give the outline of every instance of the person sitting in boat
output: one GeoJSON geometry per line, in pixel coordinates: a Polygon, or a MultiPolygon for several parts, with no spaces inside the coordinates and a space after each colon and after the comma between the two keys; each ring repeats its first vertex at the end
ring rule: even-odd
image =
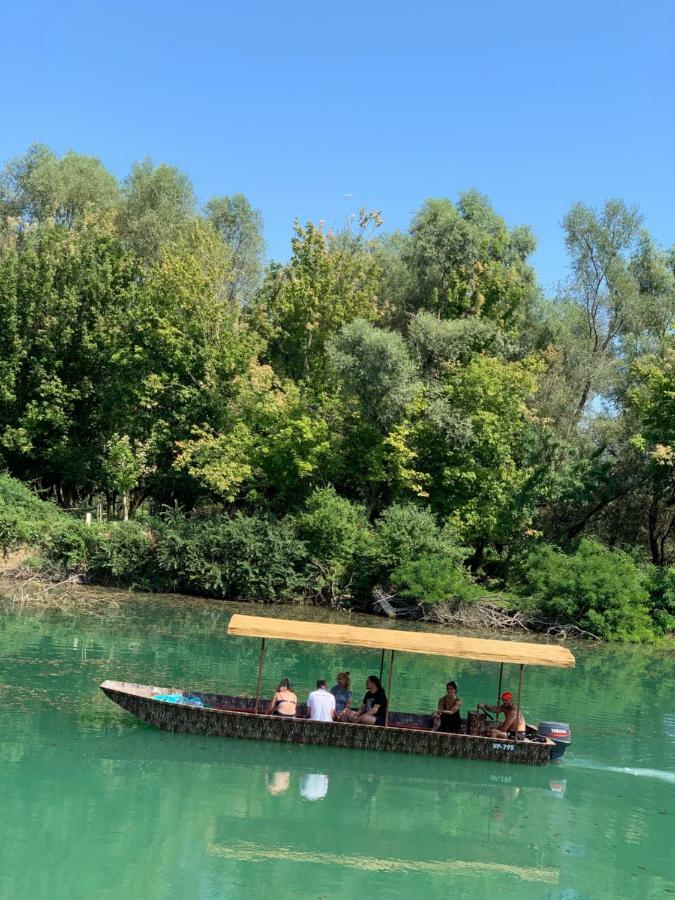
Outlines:
{"type": "Polygon", "coordinates": [[[449,681],[446,686],[446,694],[439,699],[437,709],[433,716],[432,731],[440,731],[446,733],[460,733],[462,729],[460,710],[463,701],[457,695],[457,684],[453,681],[449,681]]]}
{"type": "Polygon", "coordinates": [[[323,678],[316,681],[316,690],[309,694],[307,704],[307,717],[313,721],[331,722],[335,720],[336,716],[336,700],[334,696],[327,688],[327,682],[323,678]]]}
{"type": "Polygon", "coordinates": [[[350,708],[352,697],[352,692],[350,688],[350,672],[341,672],[337,675],[336,684],[331,688],[331,692],[335,699],[336,705],[336,711],[339,716],[346,709],[350,708]]]}
{"type": "Polygon", "coordinates": [[[280,682],[273,698],[267,711],[268,715],[273,715],[291,718],[295,716],[297,708],[297,697],[292,688],[292,685],[286,677],[280,682]]]}
{"type": "Polygon", "coordinates": [[[386,718],[387,706],[387,698],[378,676],[370,675],[366,682],[367,690],[361,706],[358,710],[345,709],[339,718],[343,721],[360,724],[384,726],[386,718]]]}
{"type": "Polygon", "coordinates": [[[504,715],[504,720],[495,722],[490,729],[490,737],[503,739],[514,737],[518,740],[524,739],[526,732],[526,726],[524,717],[521,711],[517,709],[512,692],[508,691],[501,694],[502,704],[495,706],[479,704],[479,708],[504,715]]]}

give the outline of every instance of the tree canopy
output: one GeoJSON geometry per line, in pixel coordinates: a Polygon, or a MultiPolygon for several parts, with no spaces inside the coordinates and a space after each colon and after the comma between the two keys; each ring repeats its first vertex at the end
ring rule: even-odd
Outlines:
{"type": "MultiPolygon", "coordinates": [[[[295,223],[288,260],[265,262],[262,216],[241,193],[223,194],[200,204],[188,176],[167,164],[139,161],[120,182],[98,159],[36,145],[4,166],[0,180],[0,465],[69,510],[103,504],[111,516],[132,517],[141,509],[219,510],[223,516],[295,517],[311,549],[325,555],[325,584],[346,576],[358,555],[364,572],[381,531],[362,537],[374,523],[413,507],[452,541],[395,563],[403,590],[433,580],[434,555],[456,568],[458,546],[475,577],[489,583],[535,583],[531,558],[549,573],[537,589],[557,608],[549,585],[564,568],[571,596],[588,560],[606,570],[605,550],[666,569],[674,562],[675,472],[675,251],[660,248],[649,234],[638,210],[614,198],[598,210],[576,203],[562,222],[570,269],[557,294],[545,296],[530,260],[536,243],[529,227],[507,223],[477,191],[426,200],[405,230],[386,235],[380,212],[363,210],[337,232],[317,223],[295,223]],[[344,555],[329,544],[345,540],[344,555]]],[[[582,612],[588,624],[602,614],[604,629],[614,613],[591,603],[582,612]]],[[[634,625],[644,627],[645,596],[641,593],[634,625]]],[[[446,584],[464,583],[456,571],[446,584]]]]}

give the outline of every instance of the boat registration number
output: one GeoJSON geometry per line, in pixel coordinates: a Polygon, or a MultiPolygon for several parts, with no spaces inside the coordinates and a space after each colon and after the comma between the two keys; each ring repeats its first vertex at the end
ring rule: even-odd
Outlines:
{"type": "Polygon", "coordinates": [[[497,742],[492,744],[493,749],[511,751],[515,750],[515,744],[501,743],[497,742]]]}

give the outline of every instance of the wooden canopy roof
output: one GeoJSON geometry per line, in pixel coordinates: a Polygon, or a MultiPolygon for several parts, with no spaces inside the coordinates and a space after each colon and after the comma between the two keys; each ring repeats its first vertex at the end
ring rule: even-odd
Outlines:
{"type": "Polygon", "coordinates": [[[569,649],[557,644],[541,644],[462,637],[451,635],[398,629],[372,628],[279,619],[235,614],[230,620],[227,632],[231,635],[297,641],[399,651],[494,662],[571,668],[575,666],[575,659],[569,649]]]}

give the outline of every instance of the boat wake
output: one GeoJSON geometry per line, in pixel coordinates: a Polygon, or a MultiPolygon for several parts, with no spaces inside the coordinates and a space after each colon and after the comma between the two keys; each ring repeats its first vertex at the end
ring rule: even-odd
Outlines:
{"type": "Polygon", "coordinates": [[[659,780],[671,784],[675,784],[675,772],[649,768],[629,767],[621,767],[609,766],[595,763],[589,760],[582,760],[578,759],[574,760],[569,759],[565,761],[565,767],[575,767],[615,773],[631,775],[637,777],[647,778],[659,780]]]}

